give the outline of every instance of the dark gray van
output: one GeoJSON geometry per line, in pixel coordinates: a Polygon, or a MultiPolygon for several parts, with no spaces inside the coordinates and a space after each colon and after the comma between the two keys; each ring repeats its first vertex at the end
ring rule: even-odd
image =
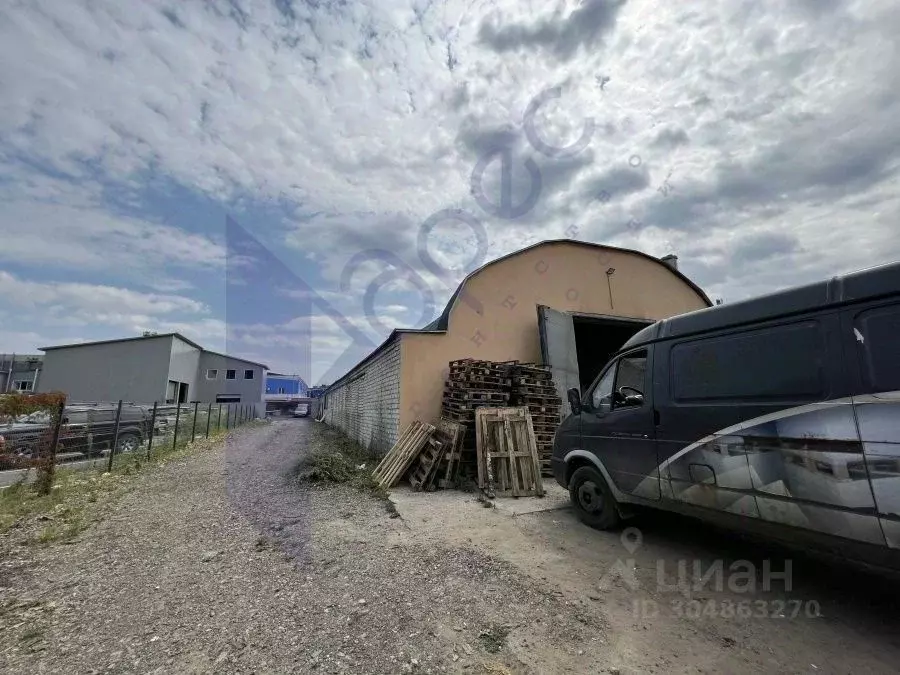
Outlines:
{"type": "Polygon", "coordinates": [[[574,507],[583,521],[600,529],[615,526],[633,503],[700,517],[724,525],[900,569],[900,262],[738,303],[718,306],[659,321],[636,332],[606,365],[588,388],[568,390],[571,412],[556,433],[552,464],[556,480],[569,490],[574,507]]]}

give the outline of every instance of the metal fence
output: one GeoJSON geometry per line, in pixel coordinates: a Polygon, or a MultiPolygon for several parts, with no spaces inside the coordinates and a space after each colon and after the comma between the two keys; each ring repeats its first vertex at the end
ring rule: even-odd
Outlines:
{"type": "Polygon", "coordinates": [[[209,404],[197,402],[179,405],[165,404],[142,405],[121,401],[113,403],[66,403],[64,399],[57,398],[34,403],[26,407],[8,402],[6,411],[0,406],[0,488],[16,481],[14,474],[49,471],[51,483],[54,468],[93,469],[111,471],[120,463],[142,461],[177,450],[196,440],[221,434],[259,418],[254,404],[209,404]]]}

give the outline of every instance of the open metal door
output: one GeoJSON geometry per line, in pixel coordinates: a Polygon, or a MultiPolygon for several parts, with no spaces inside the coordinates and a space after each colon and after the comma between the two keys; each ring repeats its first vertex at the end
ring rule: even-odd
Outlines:
{"type": "Polygon", "coordinates": [[[573,317],[568,313],[562,312],[543,305],[537,305],[538,321],[543,364],[551,366],[555,386],[563,404],[560,414],[562,420],[570,413],[567,401],[567,390],[573,388],[581,390],[573,317]]]}

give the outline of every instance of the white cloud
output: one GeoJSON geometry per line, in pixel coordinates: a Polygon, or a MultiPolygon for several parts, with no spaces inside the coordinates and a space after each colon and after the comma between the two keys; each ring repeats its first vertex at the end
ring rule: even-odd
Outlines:
{"type": "Polygon", "coordinates": [[[221,269],[225,261],[225,248],[205,235],[189,233],[177,227],[108,212],[89,185],[83,194],[65,182],[24,172],[14,172],[4,176],[9,182],[0,181],[0,198],[4,202],[0,214],[0,231],[9,233],[0,249],[0,261],[34,264],[52,264],[63,269],[89,270],[140,271],[159,270],[169,265],[207,269],[221,269]],[[31,188],[22,193],[19,188],[23,183],[31,188]]]}
{"type": "MultiPolygon", "coordinates": [[[[900,257],[900,240],[894,234],[900,206],[894,193],[900,161],[900,65],[895,47],[900,9],[888,0],[769,5],[743,0],[706,7],[650,0],[566,2],[555,9],[508,0],[481,5],[458,0],[412,7],[399,2],[358,2],[352,10],[294,2],[293,17],[266,0],[216,0],[204,3],[42,1],[0,9],[0,62],[16,65],[0,71],[0,201],[0,262],[51,265],[91,275],[115,269],[125,290],[156,280],[159,298],[196,290],[180,270],[220,271],[225,256],[216,233],[175,227],[147,213],[126,215],[108,206],[110,191],[126,202],[157,177],[211,198],[226,211],[233,204],[275,204],[289,215],[270,238],[314,268],[331,287],[319,293],[374,336],[383,334],[364,317],[363,295],[385,269],[410,280],[419,279],[432,290],[438,308],[462,276],[461,264],[480,263],[543,238],[567,236],[679,255],[682,269],[712,293],[733,299],[900,257]],[[489,214],[470,194],[474,167],[500,141],[510,148],[512,199],[523,200],[531,186],[523,162],[531,157],[540,170],[542,190],[531,211],[511,220],[489,214]],[[478,239],[464,226],[440,225],[429,239],[429,253],[450,272],[439,276],[426,268],[418,244],[422,221],[440,208],[463,207],[481,222],[489,244],[473,261],[478,239]],[[577,139],[587,117],[595,123],[589,145],[574,157],[548,157],[535,150],[522,127],[523,115],[534,95],[558,85],[563,97],[545,102],[534,119],[541,141],[563,146],[577,139]],[[395,258],[371,254],[340,290],[355,254],[380,250],[395,258]]],[[[416,301],[387,286],[378,292],[378,312],[388,322],[415,321],[416,301]]],[[[128,328],[163,315],[130,308],[108,324],[128,328]]],[[[480,180],[488,202],[499,199],[499,157],[480,180]]],[[[341,337],[321,327],[323,350],[341,350],[341,337]]],[[[255,340],[286,340],[260,331],[255,340]]]]}
{"type": "Polygon", "coordinates": [[[59,308],[70,311],[74,314],[103,315],[108,312],[123,311],[153,315],[163,315],[181,312],[196,314],[208,312],[207,308],[201,303],[186,297],[168,294],[141,293],[127,289],[108,286],[78,283],[42,283],[21,280],[9,273],[0,271],[0,296],[7,302],[15,306],[33,309],[59,308]]]}

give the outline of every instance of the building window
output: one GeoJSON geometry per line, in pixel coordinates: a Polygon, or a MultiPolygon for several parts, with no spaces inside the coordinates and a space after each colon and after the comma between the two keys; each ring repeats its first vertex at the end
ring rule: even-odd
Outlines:
{"type": "Polygon", "coordinates": [[[250,380],[254,379],[254,371],[251,369],[246,369],[244,372],[244,379],[246,380],[250,380]]]}
{"type": "Polygon", "coordinates": [[[241,399],[240,395],[218,394],[216,397],[216,403],[240,403],[241,399]]]}
{"type": "Polygon", "coordinates": [[[236,379],[236,370],[232,369],[228,369],[227,371],[226,369],[226,379],[228,380],[232,380],[236,379]]]}
{"type": "Polygon", "coordinates": [[[18,391],[31,391],[33,386],[33,382],[28,380],[23,381],[14,381],[13,384],[14,389],[18,391]]]}
{"type": "Polygon", "coordinates": [[[217,379],[218,375],[218,370],[216,369],[208,369],[206,372],[206,378],[209,380],[213,380],[217,379]]]}
{"type": "Polygon", "coordinates": [[[285,389],[284,387],[280,387],[278,391],[279,394],[285,394],[285,389]]]}

